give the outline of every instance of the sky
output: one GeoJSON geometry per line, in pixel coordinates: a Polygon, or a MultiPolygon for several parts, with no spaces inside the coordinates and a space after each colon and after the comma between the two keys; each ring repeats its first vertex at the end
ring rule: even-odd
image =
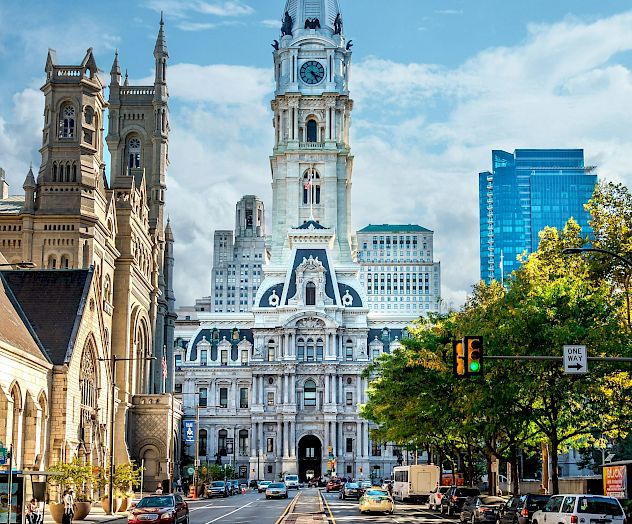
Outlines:
{"type": "MultiPolygon", "coordinates": [[[[352,219],[355,230],[371,223],[415,223],[435,231],[435,259],[442,263],[442,296],[447,304],[458,308],[479,278],[478,173],[491,168],[491,149],[548,148],[584,148],[587,164],[598,166],[599,179],[632,185],[632,4],[626,0],[390,0],[340,0],[346,36],[354,43],[350,88],[355,103],[352,118],[351,149],[355,157],[352,196],[352,219]]],[[[213,230],[234,228],[234,205],[244,193],[261,196],[271,217],[271,176],[269,160],[273,141],[271,101],[273,94],[272,41],[278,37],[285,0],[128,0],[88,1],[0,0],[0,166],[6,170],[12,194],[19,194],[30,163],[39,167],[44,100],[41,90],[48,47],[56,49],[59,63],[79,65],[88,47],[93,47],[98,67],[108,75],[116,48],[132,84],[149,83],[153,77],[153,49],[162,10],[169,52],[170,133],[167,205],[176,241],[175,288],[178,306],[210,294],[213,230]]]]}

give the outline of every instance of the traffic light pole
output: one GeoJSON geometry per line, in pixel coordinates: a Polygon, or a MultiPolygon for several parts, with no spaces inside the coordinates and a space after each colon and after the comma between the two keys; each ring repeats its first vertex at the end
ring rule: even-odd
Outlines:
{"type": "MultiPolygon", "coordinates": [[[[564,357],[560,356],[536,355],[512,356],[514,355],[489,355],[485,355],[485,360],[509,360],[516,361],[514,360],[537,361],[563,361],[564,357]]],[[[632,358],[628,357],[587,357],[587,361],[602,362],[623,362],[632,363],[632,358]]]]}

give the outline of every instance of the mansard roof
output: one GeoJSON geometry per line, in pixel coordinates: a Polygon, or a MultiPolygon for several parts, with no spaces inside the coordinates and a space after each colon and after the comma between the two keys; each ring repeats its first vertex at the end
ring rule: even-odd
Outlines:
{"type": "Polygon", "coordinates": [[[418,225],[410,224],[375,224],[377,225],[369,224],[369,225],[358,231],[358,233],[379,233],[377,232],[392,233],[421,232],[432,233],[433,231],[418,225]]]}
{"type": "Polygon", "coordinates": [[[318,19],[321,28],[327,28],[334,34],[334,25],[336,18],[340,11],[338,0],[287,0],[282,16],[282,19],[287,11],[292,18],[292,32],[304,29],[306,20],[318,19]]]}
{"type": "Polygon", "coordinates": [[[332,273],[330,269],[328,255],[326,249],[297,249],[292,268],[291,277],[289,283],[286,302],[286,305],[291,298],[295,296],[297,288],[296,281],[296,270],[303,261],[310,258],[317,259],[323,266],[325,270],[325,293],[328,298],[332,300],[335,305],[336,301],[336,297],[332,277],[332,273]]]}
{"type": "Polygon", "coordinates": [[[81,270],[44,270],[0,271],[3,281],[14,297],[52,363],[58,365],[67,363],[70,359],[92,279],[93,269],[83,269],[81,270]]]}

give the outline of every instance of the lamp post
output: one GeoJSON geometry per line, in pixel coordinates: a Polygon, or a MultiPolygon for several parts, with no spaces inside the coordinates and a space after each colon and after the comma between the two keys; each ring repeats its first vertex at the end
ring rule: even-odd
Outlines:
{"type": "Polygon", "coordinates": [[[100,361],[110,361],[111,378],[110,399],[109,434],[109,472],[108,487],[109,507],[106,513],[109,515],[113,514],[113,492],[114,474],[115,470],[114,465],[114,425],[115,421],[114,412],[116,379],[116,363],[122,361],[132,361],[139,360],[144,361],[151,360],[155,360],[155,357],[131,358],[118,357],[112,352],[110,359],[99,358],[100,361]]]}

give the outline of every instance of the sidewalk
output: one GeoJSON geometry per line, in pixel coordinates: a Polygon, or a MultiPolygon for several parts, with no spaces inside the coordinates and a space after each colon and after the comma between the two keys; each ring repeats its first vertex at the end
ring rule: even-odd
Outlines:
{"type": "Polygon", "coordinates": [[[316,489],[307,489],[299,492],[291,505],[288,513],[281,522],[284,524],[304,524],[323,523],[328,521],[324,509],[320,491],[316,489]]]}
{"type": "MultiPolygon", "coordinates": [[[[83,521],[73,521],[73,523],[89,522],[98,523],[104,523],[122,519],[127,519],[127,512],[117,513],[113,515],[107,515],[103,509],[100,502],[94,502],[90,513],[83,521]]],[[[50,512],[47,504],[45,511],[43,522],[43,524],[55,524],[50,512]]]]}

